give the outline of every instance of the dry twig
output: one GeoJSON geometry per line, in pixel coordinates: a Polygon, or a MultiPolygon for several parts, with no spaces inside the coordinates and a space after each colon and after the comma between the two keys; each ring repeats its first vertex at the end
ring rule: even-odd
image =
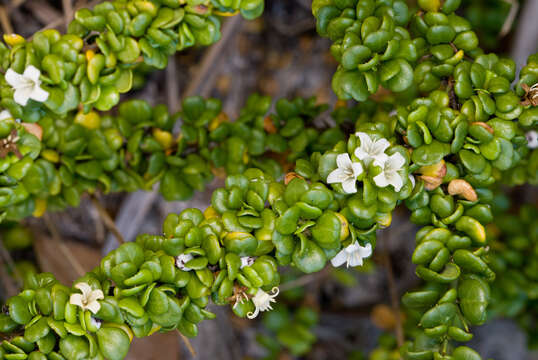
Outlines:
{"type": "MultiPolygon", "coordinates": [[[[400,309],[399,302],[399,297],[394,276],[392,264],[386,242],[390,236],[390,231],[385,238],[385,243],[382,250],[382,261],[386,271],[387,275],[387,280],[391,302],[391,306],[394,313],[395,323],[395,333],[398,347],[402,347],[404,344],[404,335],[400,309]]],[[[388,232],[390,230],[384,230],[388,232]]]]}
{"type": "Polygon", "coordinates": [[[4,34],[12,34],[13,32],[13,28],[9,19],[8,13],[5,6],[1,5],[0,6],[0,25],[4,34]]]}
{"type": "Polygon", "coordinates": [[[91,195],[91,199],[92,203],[97,210],[104,223],[108,230],[112,232],[120,244],[126,243],[120,231],[116,226],[114,221],[100,202],[95,195],[91,195]]]}
{"type": "Polygon", "coordinates": [[[192,357],[196,357],[196,353],[197,354],[191,343],[189,339],[178,330],[177,332],[189,351],[191,353],[192,357]]]}
{"type": "Polygon", "coordinates": [[[49,215],[46,213],[42,216],[48,229],[52,236],[53,241],[55,242],[62,254],[67,260],[79,276],[83,276],[85,274],[85,270],[71,251],[66,245],[58,231],[53,221],[51,220],[49,215]]]}
{"type": "Polygon", "coordinates": [[[298,287],[302,287],[311,283],[320,281],[322,279],[327,278],[330,273],[330,267],[325,267],[324,269],[316,273],[312,274],[305,275],[298,278],[282,284],[280,287],[281,292],[293,289],[298,287]]]}
{"type": "Polygon", "coordinates": [[[498,38],[502,38],[506,36],[510,31],[511,30],[517,15],[519,8],[519,4],[518,0],[502,0],[505,2],[511,5],[511,7],[508,15],[505,20],[501,29],[501,30],[498,35],[498,38]]]}
{"type": "Polygon", "coordinates": [[[14,296],[18,291],[22,284],[21,283],[22,279],[21,275],[18,271],[14,262],[9,252],[4,246],[3,242],[0,238],[0,259],[2,260],[2,264],[0,264],[0,278],[2,279],[8,297],[14,296]],[[12,272],[14,276],[10,276],[5,267],[4,266],[4,262],[9,267],[12,272]]]}

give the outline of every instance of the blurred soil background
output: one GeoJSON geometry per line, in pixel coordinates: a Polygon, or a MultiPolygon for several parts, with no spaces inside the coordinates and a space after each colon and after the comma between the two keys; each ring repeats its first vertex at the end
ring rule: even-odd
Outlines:
{"type": "MultiPolygon", "coordinates": [[[[330,85],[336,65],[329,52],[330,41],[317,36],[309,0],[266,0],[266,10],[262,18],[249,22],[233,16],[225,21],[222,41],[209,48],[191,49],[177,55],[163,71],[144,70],[136,77],[139,90],[129,93],[129,97],[145,99],[152,104],[166,103],[172,112],[180,109],[181,99],[189,95],[213,96],[222,100],[225,112],[234,120],[250,93],[257,92],[274,97],[316,96],[319,102],[333,104],[336,100],[330,85]]],[[[361,271],[351,270],[334,273],[326,271],[294,281],[304,286],[304,302],[320,311],[320,323],[313,329],[318,339],[305,359],[360,359],[359,353],[367,354],[376,346],[378,336],[385,330],[392,331],[394,327],[394,310],[391,306],[387,259],[394,276],[394,286],[399,298],[405,291],[419,284],[410,260],[414,244],[415,227],[407,221],[408,213],[402,209],[394,215],[392,226],[379,234],[377,251],[372,260],[361,271]]],[[[89,270],[97,265],[101,256],[118,245],[114,236],[108,232],[106,215],[86,197],[79,208],[49,215],[43,219],[32,219],[25,221],[36,233],[35,252],[12,255],[35,260],[43,271],[52,271],[63,283],[71,283],[82,270],[89,270]],[[60,239],[75,257],[67,258],[48,237],[60,239]]],[[[197,354],[194,358],[176,332],[136,341],[127,359],[202,359],[227,360],[264,358],[266,351],[255,339],[264,330],[261,322],[238,319],[226,308],[212,308],[217,314],[217,320],[202,322],[198,338],[189,340],[197,354]]],[[[536,51],[538,36],[538,0],[519,1],[519,6],[504,0],[467,0],[462,12],[476,27],[487,50],[514,56],[519,66],[525,63],[526,56],[536,51]]],[[[180,211],[188,207],[207,208],[212,190],[223,182],[217,178],[206,191],[185,202],[166,202],[152,192],[100,196],[101,202],[126,240],[133,240],[137,233],[160,233],[162,222],[167,213],[180,211]]],[[[74,0],[0,0],[0,22],[3,33],[12,31],[27,37],[40,29],[53,27],[63,31],[75,8],[94,5],[96,1],[74,0]]],[[[473,345],[485,359],[508,360],[538,359],[527,351],[525,335],[512,320],[500,319],[476,329],[473,345]]],[[[291,355],[283,353],[280,359],[292,359],[291,355]]]]}

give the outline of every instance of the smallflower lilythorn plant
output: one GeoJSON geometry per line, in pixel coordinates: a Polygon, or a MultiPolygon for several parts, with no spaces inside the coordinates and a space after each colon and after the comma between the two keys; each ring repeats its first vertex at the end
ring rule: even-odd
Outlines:
{"type": "Polygon", "coordinates": [[[52,29],[36,33],[30,41],[18,36],[6,36],[0,47],[0,66],[6,75],[0,78],[2,114],[0,121],[0,208],[3,219],[16,219],[78,204],[84,192],[109,192],[151,189],[156,182],[165,200],[183,200],[202,190],[217,168],[227,173],[224,186],[213,191],[210,206],[204,211],[191,208],[166,217],[160,235],[143,234],[106,255],[97,267],[76,281],[74,289],[58,283],[51,274],[31,275],[24,290],[7,301],[7,311],[0,315],[0,331],[7,336],[0,349],[0,358],[54,359],[124,359],[133,338],[176,329],[186,336],[197,336],[199,322],[216,317],[207,308],[208,304],[229,305],[239,317],[255,318],[260,312],[271,310],[279,291],[281,266],[292,266],[307,274],[322,270],[327,264],[359,266],[375,251],[377,231],[391,225],[393,212],[400,203],[410,209],[410,220],[420,226],[411,260],[424,285],[403,295],[402,303],[419,318],[398,351],[408,360],[479,360],[479,353],[462,344],[472,339],[471,326],[485,323],[497,264],[491,263],[486,226],[494,221],[492,185],[504,182],[511,184],[538,183],[538,150],[534,143],[538,122],[536,102],[538,55],[530,56],[516,83],[516,63],[482,51],[469,22],[455,13],[461,0],[419,1],[416,13],[402,0],[313,0],[312,7],[318,33],[332,40],[331,52],[339,64],[331,85],[339,99],[360,101],[357,106],[338,106],[332,114],[336,127],[319,129],[312,120],[326,109],[311,99],[279,100],[269,116],[270,98],[252,95],[235,123],[227,120],[217,99],[187,98],[178,116],[183,120],[181,135],[172,134],[176,119],[163,106],[152,107],[137,99],[122,103],[115,116],[96,112],[110,110],[132,86],[132,68],[141,63],[164,69],[169,55],[193,45],[209,45],[219,39],[220,15],[239,13],[252,19],[263,12],[263,1],[154,1],[116,0],[78,11],[65,36],[52,29]],[[377,104],[368,98],[382,86],[390,95],[377,104]],[[84,52],[89,38],[95,40],[96,50],[84,52]],[[294,164],[294,170],[285,174],[282,165],[294,164]]]}

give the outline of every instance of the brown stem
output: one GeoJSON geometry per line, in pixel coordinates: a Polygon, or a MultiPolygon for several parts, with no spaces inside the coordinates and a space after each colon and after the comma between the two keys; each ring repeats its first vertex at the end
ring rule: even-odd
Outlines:
{"type": "Polygon", "coordinates": [[[285,291],[304,286],[313,282],[315,282],[328,276],[330,272],[328,267],[324,268],[324,269],[317,273],[305,275],[293,280],[283,283],[280,287],[280,291],[285,291]]]}
{"type": "Polygon", "coordinates": [[[197,354],[192,345],[189,339],[178,330],[178,333],[180,337],[184,343],[191,354],[192,357],[195,358],[197,354]]]}
{"type": "Polygon", "coordinates": [[[92,203],[97,210],[104,223],[108,230],[112,232],[120,244],[126,243],[120,231],[116,226],[114,221],[96,197],[95,195],[91,195],[91,199],[92,203]]]}
{"type": "Polygon", "coordinates": [[[0,23],[2,30],[5,34],[12,34],[13,32],[13,28],[9,19],[9,17],[5,6],[1,5],[0,6],[0,23]]]}
{"type": "Polygon", "coordinates": [[[52,221],[47,213],[43,214],[43,218],[48,229],[51,234],[53,240],[56,244],[63,255],[67,260],[76,272],[78,276],[83,276],[85,273],[83,266],[79,263],[75,256],[71,251],[66,245],[60,234],[57,229],[53,221],[52,221]]]}
{"type": "Polygon", "coordinates": [[[391,301],[391,306],[393,310],[395,319],[395,330],[398,347],[402,347],[404,343],[403,329],[400,311],[398,291],[397,291],[390,255],[386,249],[384,249],[382,256],[384,266],[387,273],[387,278],[389,290],[391,301]]]}
{"type": "Polygon", "coordinates": [[[22,277],[19,273],[11,256],[3,244],[3,242],[0,238],[0,259],[2,260],[2,264],[0,264],[0,277],[3,281],[6,292],[8,297],[15,296],[18,290],[21,286],[22,277]],[[4,262],[8,265],[15,277],[9,276],[9,275],[4,266],[4,262]]]}

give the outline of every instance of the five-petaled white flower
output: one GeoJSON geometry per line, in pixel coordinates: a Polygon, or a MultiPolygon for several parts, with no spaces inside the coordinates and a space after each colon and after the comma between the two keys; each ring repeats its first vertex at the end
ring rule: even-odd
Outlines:
{"type": "Polygon", "coordinates": [[[8,84],[11,85],[14,90],[14,101],[20,105],[25,106],[30,98],[39,102],[43,102],[48,99],[49,93],[40,87],[41,83],[40,77],[41,71],[32,65],[30,65],[25,69],[23,74],[19,74],[12,69],[8,69],[5,75],[5,78],[8,84]]]}
{"type": "Polygon", "coordinates": [[[383,162],[389,157],[385,154],[385,150],[391,145],[387,139],[383,138],[377,140],[373,140],[369,134],[362,132],[357,132],[356,135],[360,140],[360,144],[355,150],[354,155],[360,160],[367,166],[373,161],[383,162]]]}
{"type": "Polygon", "coordinates": [[[405,163],[405,158],[399,153],[397,152],[387,158],[385,162],[375,161],[374,165],[382,167],[382,172],[374,177],[373,179],[376,185],[381,188],[386,187],[391,184],[397,192],[401,189],[403,185],[403,181],[402,176],[397,172],[402,170],[405,163]]]}
{"type": "Polygon", "coordinates": [[[245,256],[240,258],[241,262],[240,269],[244,268],[246,266],[250,266],[255,263],[256,257],[250,256],[245,256]]]}
{"type": "Polygon", "coordinates": [[[104,295],[101,289],[93,290],[86,282],[76,283],[75,287],[80,290],[81,290],[82,294],[77,293],[70,295],[70,304],[75,305],[81,307],[83,311],[90,310],[94,315],[98,312],[101,306],[97,300],[104,299],[104,295]]]}
{"type": "Polygon", "coordinates": [[[352,267],[359,266],[363,266],[363,259],[368,258],[372,253],[372,247],[370,243],[367,243],[364,247],[360,245],[356,241],[340,251],[335,257],[331,259],[331,262],[334,267],[338,267],[345,263],[347,267],[352,266],[352,267]]]}
{"type": "Polygon", "coordinates": [[[180,254],[180,255],[176,257],[176,265],[180,270],[185,271],[189,271],[193,269],[191,269],[185,266],[185,264],[194,258],[191,254],[180,254]]]}
{"type": "Polygon", "coordinates": [[[256,293],[252,299],[252,301],[255,306],[255,311],[247,313],[247,317],[250,319],[253,319],[261,312],[272,310],[271,302],[276,302],[275,298],[279,293],[278,287],[273,287],[270,294],[266,292],[259,288],[256,293]]]}
{"type": "Polygon", "coordinates": [[[408,177],[411,184],[412,189],[414,189],[415,185],[416,185],[416,181],[414,176],[411,174],[409,174],[408,177]]]}
{"type": "Polygon", "coordinates": [[[343,188],[344,192],[349,194],[357,192],[356,183],[357,177],[363,173],[363,168],[361,162],[352,162],[348,153],[344,153],[337,156],[336,161],[338,167],[329,174],[327,178],[327,183],[331,184],[334,183],[341,183],[343,188]]]}
{"type": "Polygon", "coordinates": [[[538,148],[538,132],[534,130],[529,130],[525,135],[525,136],[527,140],[527,146],[531,149],[533,149],[538,148]]]}
{"type": "Polygon", "coordinates": [[[4,110],[0,112],[0,121],[13,118],[11,114],[8,110],[4,110]]]}

